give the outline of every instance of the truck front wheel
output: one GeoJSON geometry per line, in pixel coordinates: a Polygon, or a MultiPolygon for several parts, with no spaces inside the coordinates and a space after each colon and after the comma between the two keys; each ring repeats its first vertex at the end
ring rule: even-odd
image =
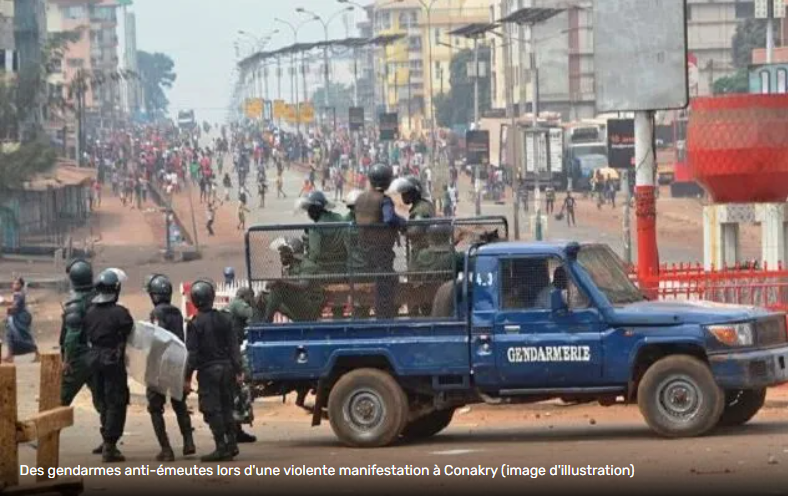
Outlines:
{"type": "Polygon", "coordinates": [[[415,440],[427,438],[437,434],[448,426],[452,419],[455,409],[452,408],[444,410],[437,410],[406,424],[401,434],[402,438],[408,440],[415,440]]]}
{"type": "Polygon", "coordinates": [[[694,357],[685,355],[675,355],[661,359],[648,368],[642,378],[637,391],[639,408],[650,428],[661,436],[672,438],[700,436],[708,432],[718,423],[725,405],[725,395],[721,388],[717,385],[709,368],[704,362],[694,357]]]}
{"type": "Polygon", "coordinates": [[[328,400],[329,421],[334,432],[340,440],[348,446],[365,448],[386,446],[397,440],[405,425],[408,415],[408,403],[406,395],[395,379],[386,372],[376,369],[358,369],[343,375],[331,389],[328,400]]]}
{"type": "Polygon", "coordinates": [[[725,406],[717,426],[726,427],[738,426],[747,422],[755,416],[765,403],[766,395],[766,388],[751,390],[729,390],[725,392],[725,406]]]}

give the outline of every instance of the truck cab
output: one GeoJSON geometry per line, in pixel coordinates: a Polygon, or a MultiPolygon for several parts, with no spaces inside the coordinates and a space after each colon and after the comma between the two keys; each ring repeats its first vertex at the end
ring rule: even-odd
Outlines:
{"type": "MultiPolygon", "coordinates": [[[[280,325],[256,324],[249,329],[248,356],[261,395],[282,395],[297,391],[301,407],[308,392],[316,393],[312,410],[314,426],[327,416],[337,437],[350,446],[373,447],[434,435],[449,425],[455,408],[474,403],[503,404],[529,403],[559,398],[567,402],[637,403],[650,429],[666,438],[703,435],[719,425],[741,425],[754,416],[764,403],[766,388],[788,381],[788,345],[785,315],[757,308],[693,302],[647,300],[629,276],[620,259],[606,245],[569,243],[528,243],[499,241],[475,243],[459,252],[463,261],[456,278],[444,280],[434,295],[432,312],[427,316],[398,315],[392,319],[350,317],[280,325]],[[452,305],[440,304],[438,300],[448,287],[452,305]]],[[[403,303],[417,291],[408,286],[403,303]]]]}

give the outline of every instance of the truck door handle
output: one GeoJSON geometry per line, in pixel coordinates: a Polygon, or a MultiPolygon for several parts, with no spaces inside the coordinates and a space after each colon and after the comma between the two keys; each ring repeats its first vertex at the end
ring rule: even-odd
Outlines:
{"type": "Polygon", "coordinates": [[[508,325],[504,326],[504,331],[508,333],[511,333],[520,332],[521,328],[519,325],[508,325]]]}

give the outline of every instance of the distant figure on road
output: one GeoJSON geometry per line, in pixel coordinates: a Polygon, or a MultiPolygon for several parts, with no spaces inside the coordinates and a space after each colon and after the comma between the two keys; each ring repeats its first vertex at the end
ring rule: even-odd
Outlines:
{"type": "Polygon", "coordinates": [[[546,188],[546,211],[548,215],[553,213],[556,196],[555,188],[551,185],[546,188]]]}
{"type": "Polygon", "coordinates": [[[283,170],[279,169],[277,175],[276,183],[277,187],[277,198],[287,198],[287,196],[283,189],[283,180],[282,171],[283,170]]]}
{"type": "Polygon", "coordinates": [[[238,221],[237,229],[241,231],[245,231],[246,221],[246,213],[251,212],[246,206],[245,202],[239,202],[237,212],[238,217],[238,221]]]}
{"type": "Polygon", "coordinates": [[[13,363],[14,357],[34,353],[36,362],[40,360],[39,352],[31,331],[32,317],[26,306],[25,281],[20,276],[11,283],[13,294],[10,300],[0,299],[0,306],[7,307],[7,316],[5,322],[5,336],[4,340],[8,349],[8,357],[2,361],[6,363],[13,363]]]}
{"type": "Polygon", "coordinates": [[[571,227],[572,226],[576,226],[575,213],[576,199],[572,196],[571,191],[567,191],[566,197],[563,203],[562,212],[566,212],[567,225],[571,227]]]}

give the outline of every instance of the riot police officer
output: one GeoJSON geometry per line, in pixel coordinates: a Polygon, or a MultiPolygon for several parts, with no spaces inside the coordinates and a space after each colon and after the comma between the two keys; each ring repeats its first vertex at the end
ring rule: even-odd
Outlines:
{"type": "MultiPolygon", "coordinates": [[[[344,230],[340,228],[336,229],[315,228],[308,231],[307,259],[316,264],[322,273],[344,274],[346,262],[347,255],[345,247],[344,230]]],[[[307,212],[309,218],[317,224],[324,223],[339,223],[344,222],[344,218],[339,214],[332,211],[333,206],[322,191],[312,191],[306,198],[299,200],[299,207],[307,212]]]]}
{"type": "MultiPolygon", "coordinates": [[[[154,306],[150,316],[150,322],[170,332],[180,340],[184,342],[184,320],[181,311],[171,304],[173,289],[171,281],[164,275],[157,274],[150,277],[146,284],[145,289],[149,295],[154,306]]],[[[166,401],[166,396],[148,387],[146,393],[148,408],[155,434],[159,443],[161,450],[155,459],[159,461],[174,461],[174,454],[167,434],[165,420],[163,414],[166,401]]],[[[184,396],[182,402],[171,398],[171,405],[176,417],[183,440],[183,456],[193,455],[196,451],[193,439],[193,431],[190,417],[184,396]]]]}
{"type": "MultiPolygon", "coordinates": [[[[61,386],[61,405],[69,406],[85,384],[91,391],[94,407],[100,415],[101,411],[91,380],[91,370],[86,360],[88,350],[86,333],[84,331],[84,318],[94,296],[93,281],[93,271],[90,263],[82,259],[77,259],[68,264],[67,271],[71,287],[71,291],[64,306],[60,336],[59,341],[63,366],[61,386]]],[[[103,443],[93,450],[93,454],[101,454],[103,447],[103,443]]]]}
{"type": "MultiPolygon", "coordinates": [[[[246,329],[254,316],[254,291],[246,286],[238,289],[236,296],[230,303],[227,309],[230,315],[233,329],[239,346],[246,340],[246,329]]],[[[250,386],[244,382],[235,389],[234,403],[236,430],[236,442],[241,443],[251,443],[256,442],[256,437],[243,431],[242,424],[252,425],[254,419],[253,400],[250,386]]],[[[245,358],[241,353],[241,358],[245,375],[250,375],[245,358]]]]}
{"type": "Polygon", "coordinates": [[[394,272],[395,253],[393,248],[398,239],[398,230],[404,227],[406,223],[404,219],[397,215],[392,199],[385,194],[393,181],[393,172],[390,166],[376,163],[369,171],[370,189],[358,197],[355,208],[356,220],[359,230],[359,244],[369,270],[382,274],[376,277],[375,306],[375,314],[377,319],[394,318],[398,312],[394,295],[397,285],[397,276],[394,272]]]}
{"type": "Polygon", "coordinates": [[[190,292],[191,300],[198,310],[197,314],[188,324],[186,341],[188,352],[187,368],[184,389],[190,393],[192,377],[196,370],[199,387],[199,407],[212,433],[216,446],[215,451],[200,458],[202,462],[230,461],[239,453],[236,440],[235,425],[233,414],[233,384],[242,381],[242,367],[238,344],[228,313],[214,310],[215,289],[212,283],[200,279],[193,284],[190,292]]]}
{"type": "MultiPolygon", "coordinates": [[[[421,220],[435,218],[435,209],[432,202],[424,198],[424,189],[420,180],[412,175],[395,180],[392,184],[389,191],[392,193],[397,193],[401,194],[403,202],[409,206],[409,220],[421,220]]],[[[426,233],[428,225],[419,225],[408,227],[406,234],[410,244],[410,254],[409,259],[411,263],[416,259],[421,251],[427,248],[428,242],[426,233]]]]}
{"type": "Polygon", "coordinates": [[[129,399],[129,393],[125,363],[125,350],[126,342],[134,326],[134,321],[128,310],[117,303],[121,289],[121,282],[116,272],[107,269],[100,274],[95,285],[96,294],[92,300],[93,304],[85,315],[84,324],[89,350],[87,355],[92,371],[96,396],[102,406],[101,415],[101,430],[103,441],[102,459],[104,463],[126,461],[117,448],[117,443],[123,433],[129,399]]]}

